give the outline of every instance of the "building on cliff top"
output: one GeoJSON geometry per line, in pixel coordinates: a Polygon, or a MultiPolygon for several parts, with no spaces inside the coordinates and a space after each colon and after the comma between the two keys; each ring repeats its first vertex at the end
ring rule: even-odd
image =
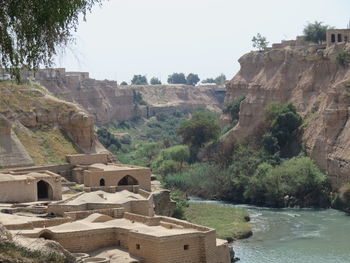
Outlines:
{"type": "Polygon", "coordinates": [[[326,38],[327,46],[338,43],[345,43],[350,41],[350,29],[329,29],[328,31],[327,29],[326,38]]]}
{"type": "Polygon", "coordinates": [[[23,202],[32,202],[44,200],[62,200],[61,181],[61,177],[58,175],[48,171],[37,171],[35,172],[18,172],[0,173],[0,203],[6,203],[10,202],[14,203],[23,202]]]}

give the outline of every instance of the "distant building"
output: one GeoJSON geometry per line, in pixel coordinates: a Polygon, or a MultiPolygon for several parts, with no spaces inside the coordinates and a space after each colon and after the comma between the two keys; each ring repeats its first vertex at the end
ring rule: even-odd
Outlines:
{"type": "Polygon", "coordinates": [[[327,46],[338,43],[345,43],[350,41],[350,29],[329,29],[328,31],[327,29],[326,38],[327,46]]]}

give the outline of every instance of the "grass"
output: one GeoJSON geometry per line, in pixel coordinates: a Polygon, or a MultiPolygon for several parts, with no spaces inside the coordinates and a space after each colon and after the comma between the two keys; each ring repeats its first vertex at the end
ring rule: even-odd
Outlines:
{"type": "Polygon", "coordinates": [[[25,263],[65,263],[69,262],[65,257],[55,253],[45,253],[38,251],[32,251],[27,249],[23,247],[18,246],[12,243],[0,243],[0,262],[9,263],[14,263],[18,262],[25,263]]]}
{"type": "Polygon", "coordinates": [[[59,128],[55,127],[47,127],[42,129],[34,130],[26,130],[14,129],[17,136],[26,149],[29,154],[32,158],[35,165],[61,164],[66,162],[66,154],[74,154],[79,152],[69,138],[67,138],[63,132],[59,128]]]}
{"type": "Polygon", "coordinates": [[[241,239],[246,238],[252,235],[252,229],[250,223],[246,221],[249,220],[249,216],[248,212],[243,209],[220,205],[201,203],[191,203],[185,210],[185,216],[187,220],[193,223],[216,229],[217,237],[224,239],[241,239]]]}

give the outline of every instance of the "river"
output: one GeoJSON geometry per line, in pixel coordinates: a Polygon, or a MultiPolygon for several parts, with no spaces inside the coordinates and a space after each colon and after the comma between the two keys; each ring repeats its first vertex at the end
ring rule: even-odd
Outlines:
{"type": "MultiPolygon", "coordinates": [[[[244,208],[249,211],[253,228],[253,236],[247,239],[233,242],[233,245],[236,256],[240,258],[240,263],[350,263],[350,217],[344,213],[333,209],[320,210],[308,209],[275,209],[241,205],[235,205],[214,201],[203,201],[223,205],[227,205],[244,208]]],[[[195,202],[204,202],[197,200],[191,200],[195,202]]]]}

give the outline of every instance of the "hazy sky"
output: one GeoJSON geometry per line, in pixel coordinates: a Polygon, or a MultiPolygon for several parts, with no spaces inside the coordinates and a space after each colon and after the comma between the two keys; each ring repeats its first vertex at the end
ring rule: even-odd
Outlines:
{"type": "Polygon", "coordinates": [[[81,22],[76,33],[76,44],[69,47],[57,59],[56,67],[64,67],[68,70],[83,71],[89,71],[92,78],[117,80],[119,82],[125,80],[129,82],[134,74],[146,75],[149,79],[155,76],[166,82],[168,75],[174,72],[197,73],[201,79],[216,76],[223,72],[230,80],[239,69],[238,58],[252,49],[251,38],[259,32],[271,43],[279,42],[283,39],[292,39],[301,34],[303,29],[307,22],[322,21],[337,28],[346,28],[350,17],[350,0],[344,0],[167,0],[111,0],[103,2],[102,8],[96,5],[87,17],[87,22],[81,22]]]}

